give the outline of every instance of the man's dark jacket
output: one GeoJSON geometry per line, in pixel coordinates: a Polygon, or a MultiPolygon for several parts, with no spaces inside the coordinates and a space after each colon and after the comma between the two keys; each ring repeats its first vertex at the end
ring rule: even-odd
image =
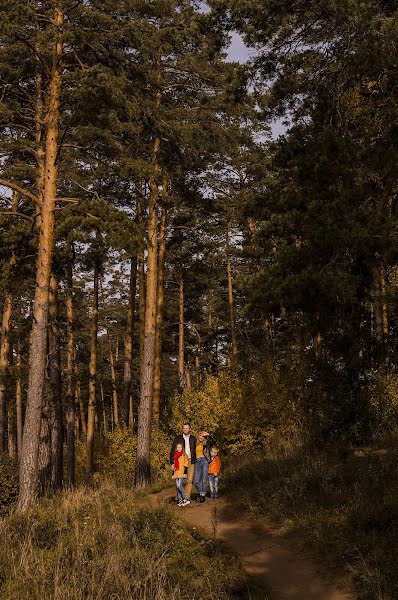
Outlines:
{"type": "MultiPolygon", "coordinates": [[[[176,449],[177,444],[182,444],[184,452],[185,450],[185,441],[182,434],[176,436],[173,442],[170,453],[170,464],[172,465],[174,462],[174,456],[176,449]]],[[[189,442],[191,454],[191,462],[193,465],[196,461],[196,437],[190,434],[189,438],[189,442]]]]}

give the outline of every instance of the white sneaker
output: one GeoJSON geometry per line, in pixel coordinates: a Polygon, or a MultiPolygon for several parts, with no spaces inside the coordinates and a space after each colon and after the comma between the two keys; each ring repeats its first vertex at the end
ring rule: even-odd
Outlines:
{"type": "Polygon", "coordinates": [[[181,505],[185,506],[190,504],[191,503],[190,500],[186,500],[188,499],[184,500],[183,504],[181,505]]]}

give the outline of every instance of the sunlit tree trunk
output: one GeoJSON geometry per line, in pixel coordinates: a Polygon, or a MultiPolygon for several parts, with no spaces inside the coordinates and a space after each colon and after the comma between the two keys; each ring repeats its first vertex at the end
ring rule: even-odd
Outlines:
{"type": "Polygon", "coordinates": [[[160,138],[156,137],[154,141],[152,156],[152,171],[149,181],[150,191],[149,198],[147,249],[147,265],[145,315],[145,335],[143,353],[143,368],[141,376],[140,399],[138,414],[138,425],[137,448],[135,483],[137,487],[145,487],[149,485],[151,480],[150,467],[150,454],[151,438],[153,391],[156,326],[157,267],[158,227],[158,179],[159,173],[158,156],[160,148],[160,138]]]}
{"type": "Polygon", "coordinates": [[[55,276],[52,275],[50,281],[49,316],[49,357],[48,361],[49,369],[49,378],[51,417],[50,423],[51,433],[51,488],[58,489],[62,487],[63,475],[63,444],[64,438],[63,415],[61,374],[61,357],[59,339],[59,313],[58,282],[55,276]]]}
{"type": "Polygon", "coordinates": [[[8,454],[10,459],[14,460],[16,458],[17,454],[16,425],[16,405],[15,398],[12,398],[10,394],[9,400],[7,403],[7,412],[8,434],[7,438],[8,440],[8,454]]]}
{"type": "Polygon", "coordinates": [[[184,377],[185,355],[185,333],[184,310],[184,280],[181,274],[179,282],[179,341],[178,364],[178,372],[180,387],[183,388],[184,386],[184,377]]]}
{"type": "Polygon", "coordinates": [[[34,314],[31,339],[29,379],[22,452],[20,463],[20,490],[17,508],[22,513],[35,503],[38,490],[38,455],[42,407],[45,384],[49,291],[54,235],[54,210],[58,176],[56,163],[58,151],[59,127],[59,106],[61,87],[62,65],[62,36],[63,14],[58,2],[55,7],[54,20],[57,36],[53,51],[53,62],[50,77],[48,108],[46,119],[45,164],[44,190],[42,199],[39,243],[36,270],[36,283],[34,303],[34,314]]]}
{"type": "Polygon", "coordinates": [[[23,426],[23,417],[22,394],[22,384],[21,369],[22,365],[20,340],[18,340],[16,344],[16,351],[15,362],[16,372],[15,393],[16,415],[17,443],[18,455],[19,459],[21,454],[22,448],[23,426]]]}
{"type": "Polygon", "coordinates": [[[159,424],[160,416],[161,373],[162,344],[163,330],[164,294],[165,261],[166,253],[167,219],[168,182],[166,177],[163,177],[162,190],[162,211],[160,223],[159,240],[158,267],[157,295],[156,314],[156,329],[155,352],[154,377],[153,410],[153,417],[155,424],[159,424]]]}
{"type": "Polygon", "coordinates": [[[94,268],[94,282],[92,310],[91,333],[90,353],[89,374],[89,393],[87,423],[87,444],[86,467],[86,484],[91,486],[93,473],[94,445],[94,438],[96,409],[95,405],[96,397],[96,383],[97,361],[97,345],[98,323],[98,305],[99,283],[99,269],[97,263],[94,268]]]}
{"type": "Polygon", "coordinates": [[[127,322],[124,340],[124,371],[123,388],[122,411],[124,426],[131,429],[133,425],[133,414],[130,415],[130,404],[132,410],[132,371],[133,349],[134,321],[137,273],[137,258],[136,256],[131,259],[130,274],[129,299],[127,315],[127,322]]]}
{"type": "Polygon", "coordinates": [[[4,301],[2,320],[0,346],[0,451],[4,453],[6,446],[6,399],[5,390],[6,380],[5,382],[9,361],[9,353],[10,345],[9,338],[12,310],[12,302],[13,302],[11,294],[7,294],[4,301]]]}
{"type": "Polygon", "coordinates": [[[75,426],[76,417],[75,384],[75,353],[74,330],[73,282],[72,256],[67,265],[67,270],[66,283],[67,287],[66,292],[66,310],[67,332],[67,379],[66,402],[66,432],[67,454],[67,481],[68,487],[73,487],[75,480],[75,441],[76,437],[75,426]]]}
{"type": "Polygon", "coordinates": [[[229,309],[230,323],[231,345],[231,359],[233,363],[236,361],[237,355],[236,327],[235,318],[235,312],[233,294],[233,288],[232,273],[230,253],[229,237],[229,233],[227,228],[226,239],[226,249],[227,267],[228,289],[228,299],[229,309]]]}
{"type": "MultiPolygon", "coordinates": [[[[144,352],[145,330],[145,312],[146,308],[145,306],[146,288],[145,265],[144,247],[141,247],[138,256],[138,273],[139,295],[139,312],[140,338],[139,342],[140,352],[140,386],[142,381],[142,375],[144,367],[144,352]]],[[[138,197],[137,202],[137,222],[143,231],[144,228],[144,197],[138,197]]]]}

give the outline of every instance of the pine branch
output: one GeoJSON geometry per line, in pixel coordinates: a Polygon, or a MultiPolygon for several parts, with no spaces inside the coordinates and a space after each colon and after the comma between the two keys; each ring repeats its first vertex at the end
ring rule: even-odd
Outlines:
{"type": "Polygon", "coordinates": [[[41,203],[38,198],[38,197],[33,194],[26,189],[15,183],[4,179],[0,178],[0,185],[7,187],[12,190],[19,192],[22,195],[32,200],[37,206],[41,208],[41,203]]]}

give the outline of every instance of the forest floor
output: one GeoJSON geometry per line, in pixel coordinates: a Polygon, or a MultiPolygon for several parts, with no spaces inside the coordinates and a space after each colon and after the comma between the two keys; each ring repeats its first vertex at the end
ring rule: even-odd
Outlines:
{"type": "MultiPolygon", "coordinates": [[[[281,529],[273,528],[263,519],[249,520],[235,511],[233,504],[221,499],[215,501],[209,500],[200,504],[194,502],[189,506],[175,509],[181,517],[193,527],[203,531],[209,536],[237,555],[246,573],[250,594],[249,598],[255,598],[259,600],[353,600],[354,596],[341,590],[339,585],[325,573],[309,558],[297,549],[294,538],[281,529]]],[[[159,494],[153,495],[152,500],[160,505],[169,504],[175,500],[171,490],[167,489],[159,494]]]]}

